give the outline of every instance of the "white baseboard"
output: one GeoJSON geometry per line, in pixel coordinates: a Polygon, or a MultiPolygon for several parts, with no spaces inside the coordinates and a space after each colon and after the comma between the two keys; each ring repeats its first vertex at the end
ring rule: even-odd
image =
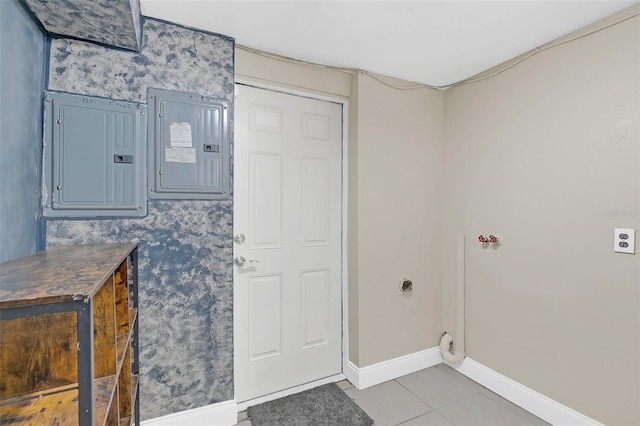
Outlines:
{"type": "Polygon", "coordinates": [[[555,401],[519,383],[514,381],[487,367],[469,358],[465,358],[461,364],[447,364],[461,373],[513,403],[546,421],[554,425],[579,425],[602,426],[602,424],[555,401]]]}
{"type": "Polygon", "coordinates": [[[358,389],[363,389],[430,367],[442,363],[442,357],[440,353],[439,347],[436,347],[375,364],[360,368],[348,361],[344,367],[343,372],[349,381],[358,389]]]}
{"type": "Polygon", "coordinates": [[[183,411],[141,422],[141,425],[148,426],[181,426],[185,425],[194,426],[229,426],[237,424],[237,417],[238,413],[237,404],[235,400],[226,401],[197,408],[183,411]]]}

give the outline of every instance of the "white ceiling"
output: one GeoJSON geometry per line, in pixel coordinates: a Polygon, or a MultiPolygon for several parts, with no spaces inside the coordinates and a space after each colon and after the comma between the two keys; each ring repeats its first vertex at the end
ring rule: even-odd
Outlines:
{"type": "Polygon", "coordinates": [[[640,2],[611,0],[591,1],[451,1],[407,1],[397,0],[375,1],[316,1],[294,0],[283,1],[263,0],[254,1],[236,0],[141,0],[142,14],[233,37],[237,44],[307,61],[329,65],[360,69],[434,86],[445,86],[469,77],[559,37],[640,2]]]}

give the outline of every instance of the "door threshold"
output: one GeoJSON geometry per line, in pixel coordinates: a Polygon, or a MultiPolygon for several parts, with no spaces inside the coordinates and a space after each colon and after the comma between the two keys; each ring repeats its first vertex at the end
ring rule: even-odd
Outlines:
{"type": "Polygon", "coordinates": [[[314,381],[298,386],[290,388],[277,392],[242,402],[237,402],[238,412],[244,411],[249,407],[291,395],[323,385],[336,382],[347,379],[344,374],[340,373],[335,375],[314,381]]]}

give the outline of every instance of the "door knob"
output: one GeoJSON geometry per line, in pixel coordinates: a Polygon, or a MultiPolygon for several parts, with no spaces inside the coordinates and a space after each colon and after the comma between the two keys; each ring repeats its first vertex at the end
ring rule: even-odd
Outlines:
{"type": "Polygon", "coordinates": [[[234,259],[234,263],[238,266],[243,266],[247,263],[259,263],[259,261],[255,259],[247,260],[243,257],[245,256],[238,256],[234,259]]]}

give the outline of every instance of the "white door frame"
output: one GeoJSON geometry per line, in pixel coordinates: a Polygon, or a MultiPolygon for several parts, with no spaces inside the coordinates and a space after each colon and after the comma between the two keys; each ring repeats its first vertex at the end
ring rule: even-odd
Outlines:
{"type": "MultiPolygon", "coordinates": [[[[235,83],[244,84],[262,89],[324,101],[337,103],[342,105],[342,165],[341,169],[342,175],[342,184],[341,247],[341,260],[342,316],[342,374],[340,378],[345,379],[344,375],[349,361],[348,316],[348,295],[347,232],[348,171],[347,167],[348,163],[348,119],[349,101],[342,98],[322,95],[314,93],[290,88],[245,77],[236,77],[235,83]]],[[[289,389],[242,403],[238,404],[238,411],[242,411],[249,406],[275,399],[313,387],[304,385],[289,389]]],[[[234,295],[233,299],[234,307],[233,319],[234,327],[234,389],[236,380],[235,374],[237,370],[236,363],[236,339],[238,335],[236,331],[236,307],[239,303],[236,299],[235,284],[234,279],[234,295]]],[[[311,383],[317,385],[323,384],[323,380],[311,383]]],[[[329,378],[333,382],[334,376],[329,378]]]]}

